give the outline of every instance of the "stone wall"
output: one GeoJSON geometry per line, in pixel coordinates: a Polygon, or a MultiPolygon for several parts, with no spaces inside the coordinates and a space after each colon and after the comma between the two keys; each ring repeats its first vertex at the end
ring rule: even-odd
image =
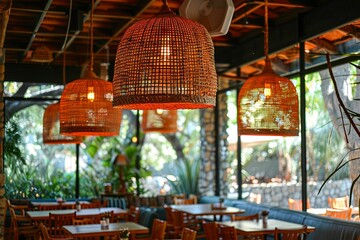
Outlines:
{"type": "MultiPolygon", "coordinates": [[[[243,184],[243,192],[250,192],[254,193],[261,194],[261,203],[273,206],[284,207],[288,207],[288,198],[301,199],[301,183],[270,183],[268,184],[243,184]]],[[[345,180],[331,181],[327,182],[320,193],[318,195],[318,191],[322,183],[323,182],[314,182],[308,183],[307,187],[308,191],[308,197],[310,201],[310,206],[316,208],[324,208],[328,207],[328,197],[340,197],[345,196],[350,194],[351,182],[349,178],[345,180]]]]}
{"type": "MultiPolygon", "coordinates": [[[[215,155],[216,151],[215,130],[215,108],[206,109],[200,110],[201,132],[201,157],[202,161],[200,173],[199,190],[201,195],[215,195],[215,155]]],[[[220,142],[219,143],[220,159],[227,159],[228,150],[227,152],[228,145],[227,138],[228,138],[227,129],[227,123],[228,119],[227,112],[227,97],[225,93],[218,96],[217,107],[219,110],[219,126],[218,133],[220,134],[219,138],[220,142]]],[[[219,173],[220,175],[220,194],[227,194],[227,187],[225,183],[227,182],[226,169],[228,168],[228,164],[221,160],[219,173]]],[[[228,80],[219,81],[219,89],[226,88],[230,85],[228,80]]]]}

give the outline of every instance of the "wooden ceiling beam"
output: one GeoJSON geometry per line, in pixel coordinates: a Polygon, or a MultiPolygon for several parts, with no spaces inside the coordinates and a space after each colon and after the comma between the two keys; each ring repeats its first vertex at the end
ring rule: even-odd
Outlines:
{"type": "MultiPolygon", "coordinates": [[[[275,53],[295,45],[296,44],[303,41],[307,41],[324,33],[354,21],[360,19],[360,1],[356,0],[344,0],[340,1],[332,1],[325,5],[313,9],[308,12],[286,21],[277,21],[271,28],[269,32],[269,53],[275,53]],[[326,24],[324,24],[324,19],[326,19],[326,24]],[[328,16],[336,16],[330,18],[328,16]]],[[[224,62],[230,63],[230,66],[227,71],[230,71],[240,66],[250,64],[263,58],[264,54],[263,43],[264,39],[263,32],[256,33],[258,34],[243,38],[236,44],[238,45],[230,50],[230,55],[226,56],[229,52],[222,53],[223,49],[219,48],[216,50],[216,54],[222,55],[218,57],[224,62]]]]}
{"type": "Polygon", "coordinates": [[[47,2],[45,6],[44,10],[41,14],[39,18],[33,31],[33,33],[30,38],[27,45],[26,49],[23,53],[21,57],[21,61],[25,58],[27,54],[30,49],[38,31],[47,13],[47,9],[48,11],[52,3],[52,0],[47,0],[47,2]]]}
{"type": "Polygon", "coordinates": [[[325,51],[332,54],[337,53],[338,53],[338,49],[337,49],[336,45],[335,45],[328,41],[323,39],[317,38],[311,40],[309,41],[313,43],[318,46],[316,47],[319,48],[324,49],[325,51]]]}
{"type": "Polygon", "coordinates": [[[135,13],[133,18],[131,19],[125,24],[115,31],[111,38],[107,41],[102,44],[94,54],[94,56],[101,52],[102,51],[113,41],[127,28],[134,23],[141,14],[157,0],[144,0],[138,7],[136,13],[135,13]]]}
{"type": "MultiPolygon", "coordinates": [[[[5,63],[6,74],[5,75],[5,81],[22,82],[28,82],[42,84],[56,84],[63,85],[63,65],[43,65],[37,64],[15,63],[5,63]]],[[[68,66],[66,68],[66,75],[65,79],[78,79],[81,75],[82,67],[68,66]]]]}
{"type": "MultiPolygon", "coordinates": [[[[54,59],[55,59],[60,56],[63,52],[67,50],[73,42],[81,32],[81,30],[76,30],[71,37],[67,41],[63,47],[54,57],[54,59]]],[[[83,23],[84,23],[89,20],[91,11],[92,11],[100,4],[101,0],[96,0],[94,3],[94,5],[85,16],[83,19],[83,23]]]]}
{"type": "Polygon", "coordinates": [[[349,26],[344,26],[340,28],[340,30],[345,32],[350,35],[354,37],[358,40],[360,40],[360,28],[356,28],[358,27],[347,25],[349,26]]]}

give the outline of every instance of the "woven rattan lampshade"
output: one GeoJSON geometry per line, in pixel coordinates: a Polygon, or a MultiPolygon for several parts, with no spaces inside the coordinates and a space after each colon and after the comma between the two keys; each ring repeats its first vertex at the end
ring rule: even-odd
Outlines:
{"type": "Polygon", "coordinates": [[[49,105],[45,110],[43,118],[43,143],[46,144],[77,144],[82,142],[82,137],[78,137],[61,135],[60,132],[60,124],[59,117],[60,103],[54,103],[56,104],[49,105]]]}
{"type": "Polygon", "coordinates": [[[119,134],[119,131],[122,114],[120,109],[116,109],[112,107],[113,93],[112,84],[104,80],[100,79],[91,71],[87,71],[83,77],[67,84],[62,94],[60,102],[60,133],[65,135],[78,136],[115,136],[119,134]]]}
{"type": "Polygon", "coordinates": [[[257,76],[249,78],[242,86],[238,98],[238,135],[255,135],[278,136],[297,136],[299,132],[299,112],[298,97],[296,89],[292,82],[288,79],[277,75],[271,68],[271,63],[268,57],[268,17],[267,0],[265,2],[265,37],[264,46],[266,59],[265,60],[265,67],[262,73],[257,76]]]}
{"type": "Polygon", "coordinates": [[[139,21],[127,29],[118,46],[113,82],[114,90],[114,98],[113,105],[120,108],[141,110],[152,109],[189,109],[214,107],[215,103],[217,87],[217,79],[215,69],[213,44],[210,36],[204,26],[192,20],[177,16],[169,9],[165,0],[163,6],[159,14],[152,18],[139,21]]]}
{"type": "MultiPolygon", "coordinates": [[[[113,95],[113,88],[111,83],[98,78],[93,71],[93,7],[92,7],[90,19],[90,43],[91,55],[89,67],[83,77],[68,84],[66,86],[62,94],[60,102],[60,133],[65,135],[78,136],[115,136],[119,134],[120,125],[122,114],[121,110],[112,107],[113,95]]],[[[94,0],[92,0],[92,6],[94,6],[94,0]]]]}
{"type": "Polygon", "coordinates": [[[144,110],[142,118],[142,129],[144,133],[154,132],[165,133],[176,133],[177,131],[177,110],[144,110]]]}
{"type": "Polygon", "coordinates": [[[248,79],[242,87],[238,99],[238,135],[257,135],[280,136],[297,136],[299,131],[299,120],[298,97],[295,86],[293,84],[289,79],[279,76],[273,72],[269,59],[267,59],[264,71],[259,75],[248,79]]]}
{"type": "Polygon", "coordinates": [[[51,50],[47,47],[43,45],[40,46],[35,48],[35,49],[33,52],[33,54],[31,60],[32,62],[47,63],[52,62],[53,60],[53,58],[51,50]]]}

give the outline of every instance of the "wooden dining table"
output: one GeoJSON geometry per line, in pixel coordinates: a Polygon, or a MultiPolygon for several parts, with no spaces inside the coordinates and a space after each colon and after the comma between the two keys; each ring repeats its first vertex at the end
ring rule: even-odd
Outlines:
{"type": "Polygon", "coordinates": [[[216,216],[220,216],[220,221],[222,217],[222,216],[227,215],[240,214],[245,212],[245,210],[240,208],[225,206],[221,208],[219,207],[215,207],[214,205],[210,204],[191,204],[187,205],[171,205],[171,209],[172,208],[176,210],[181,211],[185,213],[196,217],[201,216],[214,216],[214,220],[216,220],[216,216]]]}
{"type": "Polygon", "coordinates": [[[119,208],[109,207],[105,207],[107,208],[95,208],[83,209],[79,211],[74,210],[76,209],[56,210],[35,211],[27,211],[27,215],[32,219],[36,221],[40,221],[45,220],[49,218],[49,214],[50,212],[56,214],[62,214],[71,213],[75,211],[77,217],[90,217],[97,216],[103,213],[113,211],[115,216],[122,218],[125,218],[127,214],[127,210],[126,210],[119,208]]]}
{"type": "MultiPolygon", "coordinates": [[[[284,229],[294,229],[304,227],[302,226],[304,225],[295,223],[274,219],[268,219],[266,225],[264,225],[262,220],[256,221],[246,220],[227,222],[218,222],[219,224],[227,226],[234,226],[237,231],[239,235],[263,235],[274,234],[275,230],[275,228],[284,229]]],[[[307,233],[310,233],[315,231],[315,227],[309,226],[307,226],[307,233]]]]}
{"type": "Polygon", "coordinates": [[[130,238],[131,240],[131,235],[136,234],[145,234],[149,233],[149,228],[146,227],[141,225],[134,222],[120,222],[116,223],[110,223],[108,228],[106,229],[102,229],[100,224],[75,225],[67,225],[63,226],[63,228],[67,234],[74,238],[93,237],[102,237],[118,235],[122,230],[127,229],[130,233],[130,238]]]}

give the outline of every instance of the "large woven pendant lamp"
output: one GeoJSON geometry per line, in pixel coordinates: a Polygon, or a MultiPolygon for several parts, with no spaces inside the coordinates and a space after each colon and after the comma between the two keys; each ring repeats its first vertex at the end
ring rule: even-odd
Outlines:
{"type": "Polygon", "coordinates": [[[114,91],[113,106],[125,109],[143,110],[150,109],[165,109],[170,110],[183,109],[209,108],[215,105],[217,86],[217,78],[215,69],[213,44],[210,36],[204,26],[192,20],[177,16],[168,8],[167,1],[163,0],[163,5],[159,14],[152,18],[139,21],[127,29],[119,44],[116,57],[113,83],[114,91]]]}
{"type": "Polygon", "coordinates": [[[142,120],[142,129],[144,133],[156,132],[163,133],[176,133],[177,131],[177,110],[163,110],[157,109],[159,110],[145,110],[143,111],[142,120]]]}
{"type": "Polygon", "coordinates": [[[89,67],[83,76],[83,77],[67,84],[62,94],[60,102],[60,133],[65,135],[80,136],[115,136],[119,134],[121,118],[121,110],[112,107],[113,93],[112,84],[104,80],[98,78],[93,71],[93,0],[90,21],[90,49],[91,57],[89,67]]]}
{"type": "Polygon", "coordinates": [[[46,144],[76,144],[81,143],[83,138],[82,137],[61,135],[60,132],[60,124],[59,115],[60,103],[56,103],[48,106],[45,110],[43,118],[43,143],[46,144]]]}
{"type": "Polygon", "coordinates": [[[264,36],[265,66],[263,71],[260,75],[247,79],[241,88],[238,100],[238,135],[255,135],[278,136],[297,136],[299,132],[299,112],[298,97],[296,89],[292,82],[288,79],[277,75],[272,69],[268,54],[268,9],[267,0],[265,2],[265,38],[264,36]]]}

